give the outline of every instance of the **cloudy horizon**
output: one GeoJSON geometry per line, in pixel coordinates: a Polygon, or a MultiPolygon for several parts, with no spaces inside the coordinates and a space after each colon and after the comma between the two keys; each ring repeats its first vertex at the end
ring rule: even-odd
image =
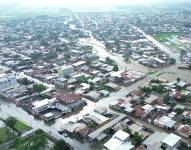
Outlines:
{"type": "Polygon", "coordinates": [[[178,2],[189,1],[187,0],[167,0],[169,1],[163,0],[125,0],[98,0],[94,1],[88,0],[0,0],[0,6],[3,5],[14,5],[28,7],[105,7],[121,5],[146,5],[163,2],[178,2]]]}

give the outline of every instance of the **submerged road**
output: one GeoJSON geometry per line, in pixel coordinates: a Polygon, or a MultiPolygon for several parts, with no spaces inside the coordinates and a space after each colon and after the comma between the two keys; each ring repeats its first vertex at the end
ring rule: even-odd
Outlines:
{"type": "Polygon", "coordinates": [[[27,113],[27,112],[20,108],[15,105],[16,104],[6,102],[1,100],[0,101],[1,106],[0,104],[1,109],[0,113],[0,117],[5,119],[6,118],[10,116],[16,117],[18,119],[26,124],[30,126],[35,130],[35,129],[39,129],[39,128],[49,133],[57,139],[62,139],[64,140],[72,146],[73,146],[75,150],[88,150],[92,149],[88,143],[81,143],[73,139],[65,137],[61,135],[52,127],[44,123],[43,121],[37,120],[31,115],[27,113]]]}
{"type": "MultiPolygon", "coordinates": [[[[0,106],[1,108],[0,113],[0,117],[5,118],[9,116],[13,116],[30,126],[34,129],[36,129],[40,128],[49,133],[53,136],[58,139],[62,139],[64,140],[72,146],[73,146],[75,150],[89,150],[93,149],[90,144],[86,143],[81,143],[74,139],[60,135],[57,131],[60,129],[63,124],[68,122],[69,121],[73,121],[77,120],[83,116],[83,115],[92,111],[93,111],[96,106],[100,106],[108,108],[110,103],[114,102],[118,99],[123,97],[133,90],[137,89],[140,86],[144,85],[145,82],[150,80],[151,79],[156,77],[156,75],[152,75],[154,76],[148,76],[144,79],[137,82],[127,87],[123,87],[117,92],[111,93],[109,97],[101,99],[99,102],[95,103],[88,100],[87,105],[77,114],[73,115],[70,117],[57,119],[54,125],[50,126],[44,123],[43,121],[37,120],[31,115],[22,109],[18,107],[14,104],[10,103],[0,100],[0,106]]],[[[142,66],[137,65],[133,64],[127,64],[123,59],[121,55],[113,54],[108,52],[103,44],[95,39],[90,31],[83,29],[85,33],[86,32],[90,34],[90,39],[87,39],[80,44],[84,44],[93,46],[94,52],[98,54],[101,58],[109,57],[115,61],[116,61],[120,69],[132,69],[146,73],[151,70],[149,68],[145,68],[142,66]]],[[[27,76],[22,73],[21,73],[17,76],[23,76],[36,81],[40,84],[41,82],[34,79],[29,76],[27,76]]],[[[50,91],[53,87],[53,85],[47,84],[46,85],[50,91]]],[[[79,20],[83,27],[85,26],[78,16],[75,17],[79,20]]],[[[148,39],[152,40],[154,40],[147,35],[146,35],[148,39]]],[[[164,70],[159,70],[160,73],[164,70]]],[[[157,43],[158,45],[161,43],[157,43]]]]}

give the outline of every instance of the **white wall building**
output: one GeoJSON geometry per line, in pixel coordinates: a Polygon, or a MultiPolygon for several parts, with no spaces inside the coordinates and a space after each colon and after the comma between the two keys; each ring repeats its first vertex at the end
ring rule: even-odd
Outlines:
{"type": "Polygon", "coordinates": [[[130,135],[127,133],[121,130],[118,130],[109,141],[107,141],[104,145],[105,148],[109,150],[130,150],[134,149],[134,147],[129,140],[130,139],[130,135]]]}
{"type": "Polygon", "coordinates": [[[180,145],[181,137],[176,135],[172,133],[170,134],[165,138],[163,139],[162,144],[165,144],[166,146],[166,150],[177,150],[177,147],[180,145]]]}
{"type": "Polygon", "coordinates": [[[74,73],[73,66],[62,66],[59,71],[59,74],[66,76],[68,76],[74,73]]]}
{"type": "Polygon", "coordinates": [[[33,108],[32,106],[32,112],[35,113],[39,113],[50,108],[51,108],[52,104],[56,103],[56,99],[54,98],[52,99],[45,99],[40,101],[36,101],[32,103],[33,108]]]}

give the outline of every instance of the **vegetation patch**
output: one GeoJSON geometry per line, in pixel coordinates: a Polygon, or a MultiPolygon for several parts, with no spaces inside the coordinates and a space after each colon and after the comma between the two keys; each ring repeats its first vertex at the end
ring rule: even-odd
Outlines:
{"type": "Polygon", "coordinates": [[[14,134],[11,133],[8,128],[4,127],[2,128],[0,128],[0,143],[2,143],[14,137],[14,134]]]}
{"type": "Polygon", "coordinates": [[[166,33],[162,33],[154,34],[153,36],[157,41],[162,42],[168,42],[170,37],[171,38],[174,36],[183,34],[184,33],[172,32],[168,32],[166,33]]]}
{"type": "Polygon", "coordinates": [[[14,126],[16,129],[18,131],[22,133],[26,132],[27,131],[31,130],[31,127],[30,127],[22,122],[18,120],[17,121],[14,126]]]}
{"type": "Polygon", "coordinates": [[[17,132],[17,133],[21,134],[25,132],[30,130],[32,128],[28,126],[22,122],[13,117],[10,117],[6,119],[5,122],[6,126],[10,128],[10,130],[11,128],[13,132],[17,132]]]}

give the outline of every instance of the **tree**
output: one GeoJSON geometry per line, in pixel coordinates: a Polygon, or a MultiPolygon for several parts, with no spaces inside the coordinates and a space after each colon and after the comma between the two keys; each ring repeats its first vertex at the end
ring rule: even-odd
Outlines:
{"type": "Polygon", "coordinates": [[[187,53],[187,51],[185,50],[181,50],[180,53],[180,57],[182,57],[186,55],[187,53]]]}
{"type": "Polygon", "coordinates": [[[178,85],[176,85],[176,90],[180,91],[183,90],[183,87],[182,87],[178,85]]]}
{"type": "Polygon", "coordinates": [[[182,114],[183,110],[179,108],[175,108],[177,109],[175,110],[178,115],[182,114]]]}
{"type": "Polygon", "coordinates": [[[113,71],[118,71],[119,70],[118,65],[114,65],[113,67],[113,71]]]}
{"type": "Polygon", "coordinates": [[[180,82],[180,78],[177,78],[177,82],[180,82]]]}
{"type": "Polygon", "coordinates": [[[44,85],[40,84],[33,84],[33,90],[36,92],[40,92],[46,89],[46,87],[44,85]]]}
{"type": "Polygon", "coordinates": [[[176,59],[172,58],[170,58],[170,64],[174,65],[176,63],[176,59]]]}
{"type": "Polygon", "coordinates": [[[126,127],[123,131],[128,132],[126,133],[132,134],[132,132],[130,128],[126,127]]]}
{"type": "Polygon", "coordinates": [[[43,99],[49,98],[49,97],[48,93],[43,93],[39,96],[43,99]]]}
{"type": "Polygon", "coordinates": [[[130,52],[125,52],[127,53],[123,54],[123,58],[124,58],[126,62],[128,62],[130,57],[130,52]]]}
{"type": "Polygon", "coordinates": [[[188,119],[184,122],[187,124],[190,126],[191,126],[191,119],[188,119]]]}
{"type": "Polygon", "coordinates": [[[175,102],[171,102],[170,101],[169,106],[172,108],[176,106],[176,102],[174,101],[175,102]]]}
{"type": "Polygon", "coordinates": [[[89,77],[87,77],[84,75],[83,75],[77,80],[81,83],[88,83],[89,77]]]}
{"type": "Polygon", "coordinates": [[[142,98],[139,102],[139,104],[144,105],[145,103],[145,102],[142,98]]]}
{"type": "Polygon", "coordinates": [[[160,84],[160,80],[156,79],[153,79],[149,82],[154,83],[160,84]]]}
{"type": "Polygon", "coordinates": [[[65,59],[67,63],[71,57],[72,56],[68,53],[64,53],[64,61],[65,59]]]}
{"type": "Polygon", "coordinates": [[[31,147],[30,145],[30,150],[45,150],[47,147],[47,140],[45,136],[43,131],[41,130],[37,130],[33,136],[32,137],[30,141],[31,145],[30,143],[31,147]]]}
{"type": "Polygon", "coordinates": [[[137,146],[141,144],[142,139],[140,135],[136,132],[132,135],[131,141],[133,145],[137,146]]]}
{"type": "Polygon", "coordinates": [[[152,90],[159,93],[160,94],[161,94],[166,91],[166,90],[163,85],[154,85],[153,87],[152,85],[152,90]]]}
{"type": "Polygon", "coordinates": [[[16,149],[23,150],[43,150],[47,149],[47,141],[46,137],[44,133],[40,128],[39,130],[35,131],[31,137],[27,138],[18,139],[15,141],[19,143],[15,144],[17,146],[16,149]]]}
{"type": "Polygon", "coordinates": [[[28,84],[34,83],[26,78],[21,78],[23,79],[18,79],[18,83],[25,85],[30,85],[28,84]]]}
{"type": "Polygon", "coordinates": [[[106,59],[106,63],[110,65],[113,65],[114,64],[114,60],[110,59],[112,58],[107,57],[106,59]]]}
{"type": "Polygon", "coordinates": [[[187,95],[182,95],[180,100],[183,104],[184,103],[187,101],[188,97],[187,95]]]}
{"type": "Polygon", "coordinates": [[[61,140],[56,141],[54,146],[53,149],[56,150],[70,150],[70,147],[66,144],[64,140],[61,139],[61,140]]]}
{"type": "Polygon", "coordinates": [[[152,91],[150,87],[147,87],[145,86],[140,89],[142,92],[148,93],[151,93],[152,91]]]}
{"type": "Polygon", "coordinates": [[[163,98],[166,103],[169,103],[170,99],[170,98],[169,94],[166,94],[163,98]]]}
{"type": "Polygon", "coordinates": [[[6,126],[13,130],[13,131],[17,130],[15,128],[16,121],[17,122],[16,118],[12,117],[10,117],[6,119],[5,122],[6,126]]]}

